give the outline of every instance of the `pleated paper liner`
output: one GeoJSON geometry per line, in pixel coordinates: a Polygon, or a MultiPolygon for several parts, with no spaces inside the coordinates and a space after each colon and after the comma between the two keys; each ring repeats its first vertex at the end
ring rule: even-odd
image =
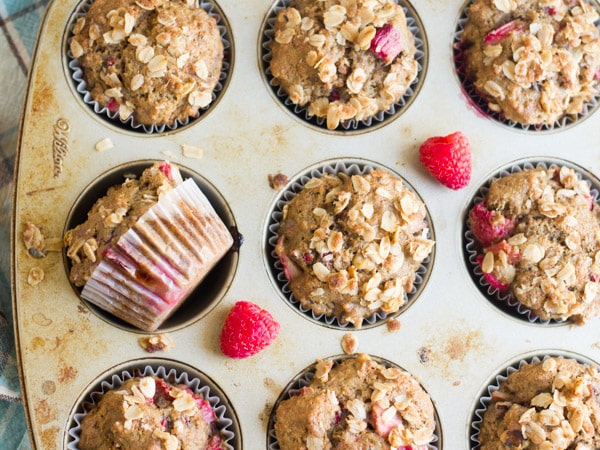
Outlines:
{"type": "Polygon", "coordinates": [[[307,107],[298,105],[293,103],[286,92],[277,84],[270,70],[270,64],[272,56],[270,47],[274,37],[274,26],[278,13],[290,5],[291,0],[277,0],[270,8],[262,25],[259,46],[259,60],[263,77],[268,88],[273,97],[289,112],[303,123],[320,131],[337,134],[357,134],[375,130],[389,123],[399,117],[408,109],[419,93],[424,81],[428,65],[428,54],[427,40],[424,27],[414,7],[407,0],[397,0],[396,3],[403,7],[409,29],[414,37],[416,49],[415,59],[418,64],[418,71],[415,79],[398,101],[387,110],[379,112],[365,120],[360,120],[351,119],[341,123],[335,130],[327,130],[326,119],[313,115],[309,115],[307,107]]]}
{"type": "MultiPolygon", "coordinates": [[[[310,309],[303,307],[299,300],[295,298],[289,286],[289,282],[285,275],[283,266],[275,250],[277,244],[279,224],[283,217],[283,208],[304,186],[311,178],[319,178],[326,174],[334,175],[340,173],[351,175],[359,174],[364,175],[376,168],[382,169],[403,180],[403,185],[416,194],[426,207],[426,226],[429,231],[429,239],[435,240],[435,234],[431,217],[424,201],[405,178],[388,168],[375,162],[363,159],[341,158],[321,162],[310,167],[293,177],[278,195],[271,209],[268,219],[265,247],[267,267],[271,280],[285,302],[306,319],[322,326],[339,329],[356,329],[353,325],[347,322],[343,323],[337,318],[323,314],[316,314],[310,309]]],[[[388,314],[381,311],[375,312],[364,320],[361,329],[366,329],[381,325],[391,318],[397,317],[413,305],[421,294],[430,276],[435,256],[435,245],[433,250],[421,264],[416,273],[416,277],[411,291],[405,294],[405,302],[396,313],[388,314]]]]}
{"type": "Polygon", "coordinates": [[[84,418],[98,403],[104,394],[110,390],[117,389],[128,380],[136,377],[155,376],[173,385],[185,385],[195,394],[208,401],[216,415],[216,419],[214,432],[219,434],[227,450],[239,450],[243,449],[242,442],[241,427],[236,412],[227,396],[220,386],[205,373],[189,365],[169,359],[151,358],[143,358],[122,363],[101,374],[90,383],[78,397],[70,412],[66,429],[64,450],[78,450],[81,431],[81,425],[84,418]]]}
{"type": "Polygon", "coordinates": [[[191,116],[184,120],[176,120],[171,124],[148,125],[137,122],[132,114],[124,120],[119,116],[119,111],[111,111],[107,106],[103,106],[94,100],[87,87],[82,69],[70,50],[70,42],[73,36],[73,28],[79,18],[85,16],[93,0],[83,0],[75,8],[68,20],[64,38],[64,44],[65,64],[68,69],[66,75],[71,81],[76,97],[80,98],[90,112],[107,123],[132,132],[153,135],[180,130],[197,123],[213,111],[225,93],[231,77],[234,63],[234,50],[232,30],[222,10],[215,0],[200,0],[199,7],[203,9],[216,20],[224,48],[223,61],[219,79],[212,93],[212,100],[207,106],[200,108],[196,116],[191,116]]]}
{"type": "MultiPolygon", "coordinates": [[[[226,201],[219,192],[205,177],[184,168],[179,168],[185,181],[167,194],[173,202],[166,198],[148,211],[119,241],[119,248],[115,249],[114,261],[100,264],[95,270],[92,279],[83,289],[74,287],[76,292],[93,312],[103,319],[115,326],[133,331],[167,331],[187,326],[203,317],[221,301],[228,289],[235,274],[239,255],[233,243],[233,237],[238,233],[235,220],[226,201]],[[179,306],[158,319],[163,322],[154,330],[147,330],[149,318],[156,319],[156,310],[164,310],[166,299],[162,294],[161,288],[170,289],[169,299],[177,291],[179,306]],[[192,272],[189,267],[199,267],[206,262],[214,264],[215,258],[222,254],[224,248],[228,249],[197,286],[191,287],[202,274],[196,271],[192,272]],[[139,270],[133,271],[121,270],[120,260],[125,268],[129,261],[136,261],[146,267],[153,267],[157,269],[141,278],[139,270]],[[116,301],[108,304],[102,297],[103,292],[116,301]],[[131,319],[140,316],[140,323],[133,323],[131,319]]],[[[69,214],[65,231],[83,222],[95,201],[105,195],[110,186],[119,185],[128,177],[140,175],[154,161],[138,161],[122,165],[101,175],[84,190],[69,214]]],[[[70,271],[70,260],[64,255],[66,272],[70,271]]]]}
{"type": "Polygon", "coordinates": [[[563,321],[554,319],[550,320],[543,320],[535,313],[520,302],[509,291],[502,291],[488,282],[481,269],[478,259],[482,251],[481,246],[477,243],[468,223],[468,216],[471,209],[486,198],[489,188],[493,180],[528,169],[539,168],[546,169],[553,165],[570,167],[575,170],[578,176],[590,185],[592,195],[597,203],[600,189],[600,180],[593,174],[574,163],[563,159],[544,157],[527,158],[509,163],[490,176],[486,182],[477,190],[464,213],[462,230],[463,252],[469,275],[485,299],[501,311],[520,320],[537,325],[564,325],[572,322],[568,320],[563,321]]]}

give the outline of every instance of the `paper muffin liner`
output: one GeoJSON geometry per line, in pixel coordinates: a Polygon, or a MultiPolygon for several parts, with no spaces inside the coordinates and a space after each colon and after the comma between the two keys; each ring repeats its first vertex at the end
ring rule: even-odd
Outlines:
{"type": "Polygon", "coordinates": [[[105,374],[91,389],[88,393],[81,397],[74,406],[68,423],[65,437],[67,450],[78,450],[81,431],[81,425],[84,418],[98,403],[104,394],[119,387],[132,378],[148,376],[155,376],[164,380],[173,385],[186,385],[194,394],[199,395],[210,404],[216,415],[216,430],[221,436],[227,450],[241,450],[241,438],[237,417],[227,398],[218,385],[201,372],[178,363],[171,364],[169,360],[149,360],[144,364],[143,362],[130,364],[120,370],[105,374]]]}
{"type": "Polygon", "coordinates": [[[276,82],[270,69],[272,55],[270,47],[274,37],[274,26],[278,13],[290,5],[291,0],[277,0],[270,9],[261,29],[260,50],[259,58],[262,65],[262,73],[273,95],[286,109],[303,121],[324,131],[347,134],[351,132],[358,132],[371,130],[383,125],[396,118],[406,111],[419,92],[423,83],[427,69],[428,61],[427,41],[424,27],[415,9],[407,0],[395,0],[402,7],[406,17],[408,27],[414,38],[416,50],[415,59],[418,64],[417,75],[400,99],[386,111],[381,111],[365,120],[359,120],[352,119],[342,123],[334,130],[327,130],[326,119],[309,115],[307,107],[298,105],[292,102],[286,92],[276,82]]]}
{"type": "MultiPolygon", "coordinates": [[[[283,401],[300,394],[301,390],[309,385],[314,378],[317,363],[315,362],[304,369],[292,378],[280,393],[273,406],[269,418],[267,433],[267,450],[280,450],[274,427],[276,419],[276,412],[279,406],[283,401]]],[[[427,445],[427,450],[435,450],[442,449],[442,433],[439,416],[434,402],[433,404],[434,408],[435,428],[432,442],[427,445]]],[[[404,368],[393,362],[378,356],[368,355],[372,360],[386,367],[394,367],[409,373],[404,368]]],[[[321,359],[338,363],[349,358],[355,358],[357,355],[336,355],[321,359]]]]}
{"type": "Polygon", "coordinates": [[[477,243],[468,223],[468,215],[473,207],[485,199],[493,180],[529,169],[538,168],[547,169],[553,165],[570,167],[575,170],[576,174],[589,185],[594,202],[598,202],[600,187],[600,181],[593,175],[574,163],[560,159],[543,157],[539,159],[530,159],[514,162],[501,169],[489,178],[476,192],[465,212],[463,222],[463,245],[466,261],[471,277],[479,289],[490,302],[500,309],[515,317],[533,324],[547,325],[552,324],[567,324],[568,320],[563,321],[554,319],[550,320],[542,320],[537,314],[517,300],[509,291],[503,292],[488,282],[477,260],[481,253],[481,246],[477,243]]]}
{"type": "Polygon", "coordinates": [[[234,242],[231,234],[219,217],[206,197],[192,179],[188,179],[165,194],[112,246],[105,253],[81,292],[81,297],[116,316],[145,331],[155,331],[181,304],[200,281],[229,250],[234,242]]]}
{"type": "MultiPolygon", "coordinates": [[[[494,111],[488,107],[488,101],[483,98],[475,87],[472,80],[467,77],[466,70],[466,62],[465,45],[462,38],[464,27],[468,20],[468,11],[474,0],[468,0],[462,7],[456,26],[453,39],[453,57],[455,69],[457,75],[463,91],[467,98],[477,110],[480,115],[484,116],[512,129],[533,132],[545,132],[562,130],[571,126],[579,123],[588,117],[600,107],[600,91],[587,103],[584,106],[582,111],[575,115],[565,115],[551,124],[522,124],[511,120],[505,117],[502,112],[494,111]]],[[[594,1],[590,1],[591,6],[594,7],[600,14],[600,9],[594,1]]]]}
{"type": "Polygon", "coordinates": [[[469,435],[471,443],[470,449],[475,450],[480,448],[481,444],[479,440],[480,428],[483,422],[484,415],[487,409],[492,403],[491,401],[493,393],[499,390],[501,384],[506,381],[511,374],[521,370],[524,366],[542,361],[550,357],[555,357],[573,360],[586,366],[596,365],[595,362],[581,355],[577,355],[566,352],[556,351],[550,351],[547,353],[541,353],[531,356],[519,358],[513,363],[507,366],[499,372],[491,379],[478,399],[477,399],[471,419],[470,430],[469,435]]]}
{"type": "Polygon", "coordinates": [[[94,100],[87,87],[82,68],[77,60],[73,56],[70,50],[70,43],[73,36],[73,28],[79,18],[86,15],[91,5],[94,0],[83,0],[74,10],[69,20],[67,30],[67,44],[65,49],[69,71],[77,93],[86,105],[98,116],[111,123],[136,132],[148,134],[158,134],[179,129],[194,123],[210,112],[224,93],[230,78],[233,65],[233,56],[232,33],[220,8],[215,1],[199,0],[199,7],[205,10],[217,23],[224,49],[222,66],[219,79],[212,93],[212,100],[206,107],[200,108],[196,116],[191,116],[183,120],[176,119],[172,124],[154,125],[143,124],[136,121],[133,114],[123,121],[119,115],[118,111],[112,112],[105,106],[103,106],[94,100]]]}
{"type": "MultiPolygon", "coordinates": [[[[426,217],[426,225],[429,230],[429,238],[435,240],[433,225],[429,212],[425,203],[418,193],[404,177],[389,168],[372,161],[347,159],[343,160],[335,159],[336,160],[325,161],[306,170],[291,180],[278,196],[270,214],[267,229],[267,250],[268,270],[274,283],[286,302],[305,317],[312,321],[332,328],[345,329],[356,329],[350,322],[343,323],[336,317],[328,316],[324,314],[315,314],[311,309],[303,307],[299,300],[295,298],[289,286],[289,282],[285,275],[283,266],[275,250],[277,244],[279,224],[283,216],[283,207],[291,201],[310,179],[319,178],[326,174],[335,175],[341,172],[350,176],[359,174],[364,175],[369,173],[376,168],[382,169],[402,179],[405,187],[414,192],[424,205],[427,212],[426,217]]],[[[406,311],[416,301],[429,278],[433,265],[436,246],[418,268],[412,290],[406,294],[404,304],[397,312],[390,314],[382,312],[376,312],[364,319],[361,329],[368,329],[382,324],[388,319],[396,317],[406,311]]]]}

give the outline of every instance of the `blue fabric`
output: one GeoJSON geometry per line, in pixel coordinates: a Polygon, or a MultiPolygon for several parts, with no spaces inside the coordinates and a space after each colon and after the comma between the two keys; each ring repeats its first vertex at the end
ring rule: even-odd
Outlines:
{"type": "Polygon", "coordinates": [[[0,99],[0,243],[0,313],[0,450],[31,450],[21,398],[15,348],[10,281],[10,234],[13,187],[13,172],[17,143],[19,122],[30,64],[40,23],[43,18],[48,1],[16,0],[0,0],[0,85],[2,93],[0,99]]]}

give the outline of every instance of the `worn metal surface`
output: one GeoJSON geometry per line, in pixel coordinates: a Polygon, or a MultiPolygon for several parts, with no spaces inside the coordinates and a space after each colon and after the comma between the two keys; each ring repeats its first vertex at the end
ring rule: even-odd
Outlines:
{"type": "Polygon", "coordinates": [[[170,332],[176,346],[163,356],[193,366],[215,380],[230,400],[239,418],[245,449],[264,448],[271,406],[290,379],[317,358],[341,353],[341,338],[347,331],[332,329],[306,320],[283,301],[266,269],[265,230],[277,193],[269,185],[268,176],[279,171],[291,177],[319,161],[339,157],[366,158],[390,167],[406,178],[426,202],[436,234],[435,259],[431,276],[417,301],[399,317],[401,329],[392,333],[383,325],[353,332],[360,342],[357,350],[390,359],[418,377],[433,399],[440,418],[445,449],[469,448],[469,420],[480,392],[493,374],[524,354],[558,351],[578,353],[600,361],[600,336],[597,318],[583,327],[531,325],[497,310],[474,286],[464,262],[461,233],[464,211],[477,189],[497,168],[522,157],[555,157],[568,159],[593,173],[600,174],[600,130],[598,113],[562,131],[535,133],[509,129],[478,114],[464,97],[452,63],[452,39],[462,4],[457,0],[413,2],[427,34],[429,62],[421,92],[403,115],[376,130],[344,136],[321,131],[300,122],[273,98],[262,76],[258,50],[260,29],[271,4],[265,1],[218,1],[232,29],[235,53],[232,79],[218,105],[198,123],[178,131],[152,137],[125,131],[96,117],[81,101],[72,84],[64,55],[66,26],[76,1],[53,1],[44,20],[34,60],[22,122],[14,209],[13,260],[14,311],[24,399],[35,448],[62,449],[71,410],[78,396],[104,372],[127,361],[148,356],[137,342],[139,334],[107,323],[82,304],[69,284],[61,253],[51,253],[39,260],[29,256],[19,237],[28,222],[36,223],[47,237],[61,237],[72,205],[86,186],[100,174],[123,162],[168,158],[204,176],[224,196],[245,239],[234,278],[222,301],[201,319],[170,332]],[[218,351],[219,331],[229,308],[238,299],[247,299],[267,308],[281,324],[281,334],[274,344],[258,355],[244,360],[227,359],[218,351]],[[442,187],[425,172],[418,162],[418,144],[431,135],[447,134],[459,129],[469,137],[473,150],[473,176],[470,186],[457,192],[442,187]],[[27,283],[27,274],[32,267],[42,268],[46,278],[34,287],[27,283]],[[183,143],[203,148],[201,159],[185,158],[180,151],[183,143]],[[94,150],[95,144],[108,136],[116,147],[100,152],[94,150]]]}

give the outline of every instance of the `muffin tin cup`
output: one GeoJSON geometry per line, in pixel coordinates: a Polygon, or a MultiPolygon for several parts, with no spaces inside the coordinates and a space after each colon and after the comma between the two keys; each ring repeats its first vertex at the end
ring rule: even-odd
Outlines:
{"type": "Polygon", "coordinates": [[[476,403],[473,408],[473,412],[470,427],[470,450],[476,450],[482,447],[479,438],[480,428],[486,411],[492,402],[492,397],[493,393],[499,390],[501,384],[506,381],[509,375],[518,371],[525,366],[533,363],[537,363],[551,357],[570,359],[587,366],[599,366],[596,362],[587,357],[575,353],[557,350],[542,350],[529,354],[519,356],[499,370],[487,383],[476,403]]]}
{"type": "Polygon", "coordinates": [[[199,370],[180,362],[157,358],[148,358],[125,362],[100,375],[88,385],[85,391],[81,393],[71,411],[65,434],[64,450],[78,450],[82,422],[87,413],[96,406],[104,394],[113,389],[117,389],[127,381],[132,378],[148,376],[155,376],[175,385],[186,385],[194,394],[199,395],[210,404],[216,414],[216,429],[221,436],[227,450],[242,450],[242,439],[241,430],[236,413],[227,397],[220,387],[208,376],[199,370]]]}
{"type": "MultiPolygon", "coordinates": [[[[396,172],[376,162],[363,159],[342,158],[324,161],[306,169],[291,179],[278,196],[270,212],[267,227],[265,248],[267,269],[272,281],[278,292],[287,303],[304,317],[318,324],[337,329],[356,329],[350,322],[342,323],[338,318],[321,314],[316,314],[310,309],[303,307],[299,301],[294,296],[289,286],[289,282],[285,275],[283,266],[275,250],[277,244],[279,224],[283,216],[283,207],[299,193],[311,178],[319,178],[326,174],[334,175],[340,173],[351,175],[366,175],[376,168],[385,170],[402,179],[405,186],[416,194],[423,203],[427,207],[422,199],[406,179],[396,172]]],[[[427,282],[432,269],[435,256],[435,245],[432,252],[422,263],[416,273],[416,277],[411,291],[407,293],[404,304],[397,312],[389,314],[379,311],[365,318],[360,329],[368,329],[383,324],[386,320],[396,317],[406,311],[416,301],[427,282]]],[[[429,231],[429,239],[435,240],[435,234],[431,218],[427,211],[426,225],[429,231]]]]}
{"type": "MultiPolygon", "coordinates": [[[[582,111],[575,115],[565,115],[551,124],[522,124],[511,120],[505,117],[501,112],[495,111],[489,108],[487,100],[481,96],[471,80],[467,77],[465,65],[465,44],[463,41],[462,36],[466,22],[469,8],[474,0],[468,0],[461,9],[456,25],[453,40],[453,58],[455,70],[464,95],[481,116],[490,119],[499,124],[513,130],[537,133],[544,132],[561,131],[580,123],[589,117],[597,110],[600,105],[600,91],[588,102],[584,106],[582,111]]],[[[599,12],[600,8],[593,0],[589,3],[599,12]]]]}
{"type": "MultiPolygon", "coordinates": [[[[180,306],[168,316],[155,332],[173,331],[190,325],[208,314],[224,297],[235,275],[239,258],[239,249],[235,241],[239,238],[236,222],[227,202],[216,188],[203,176],[184,167],[178,166],[184,180],[193,180],[232,235],[234,242],[232,247],[216,264],[187,296],[180,306]]],[[[142,171],[158,161],[142,160],[121,165],[99,176],[83,191],[69,213],[63,234],[68,230],[84,222],[87,214],[97,199],[105,195],[109,187],[121,184],[128,178],[141,176],[142,171]]],[[[74,290],[87,307],[103,319],[117,327],[138,333],[144,332],[144,330],[122,320],[83,296],[83,292],[90,292],[90,290],[72,285],[74,290]]],[[[112,285],[111,281],[113,273],[110,269],[106,273],[98,272],[97,279],[107,279],[106,285],[112,285]]],[[[64,251],[63,258],[67,278],[71,267],[70,260],[64,251]]],[[[174,212],[168,209],[163,212],[168,215],[174,212]]]]}
{"type": "Polygon", "coordinates": [[[273,96],[283,107],[303,123],[325,132],[344,135],[361,133],[375,130],[380,127],[385,125],[403,114],[410,106],[420,91],[427,72],[428,62],[428,56],[427,39],[423,25],[416,11],[407,0],[395,0],[402,7],[406,17],[408,27],[414,37],[416,50],[415,59],[419,65],[417,75],[400,99],[387,110],[379,112],[365,120],[357,120],[353,119],[343,122],[334,130],[328,130],[325,118],[309,115],[307,108],[293,103],[286,92],[277,84],[270,70],[271,52],[270,47],[274,37],[273,27],[278,13],[289,6],[292,0],[277,0],[272,6],[262,24],[259,47],[259,60],[266,85],[273,96]]]}
{"type": "MultiPolygon", "coordinates": [[[[279,450],[279,446],[275,432],[274,426],[276,419],[276,412],[279,405],[284,401],[294,396],[299,394],[301,390],[309,385],[314,378],[317,363],[313,363],[301,371],[292,378],[280,393],[271,410],[268,423],[267,432],[267,450],[279,450]]],[[[435,405],[435,401],[431,399],[434,406],[434,418],[436,423],[432,442],[427,445],[427,450],[441,450],[443,447],[443,435],[441,427],[441,422],[435,405]]],[[[406,372],[401,366],[396,363],[375,355],[368,355],[372,360],[386,367],[394,367],[402,370],[406,372]]],[[[349,358],[355,358],[357,355],[335,355],[323,358],[324,361],[333,361],[335,364],[349,358]]]]}
{"type": "Polygon", "coordinates": [[[64,47],[67,60],[68,74],[72,81],[76,94],[94,114],[112,124],[124,129],[149,135],[159,134],[183,129],[196,123],[214,109],[225,92],[231,78],[234,62],[234,55],[233,36],[228,23],[219,5],[213,0],[200,0],[199,7],[203,9],[216,20],[224,48],[222,68],[217,84],[212,93],[212,99],[208,106],[200,108],[196,116],[191,116],[184,120],[177,119],[171,124],[154,125],[143,124],[136,121],[133,114],[125,119],[121,118],[118,111],[111,111],[106,107],[95,101],[88,89],[84,76],[83,70],[70,51],[70,44],[73,34],[72,30],[79,18],[85,16],[93,0],[83,0],[75,9],[70,17],[65,34],[66,40],[64,47]]]}
{"type": "Polygon", "coordinates": [[[561,325],[570,324],[569,320],[543,320],[535,313],[520,302],[508,291],[503,291],[492,285],[485,278],[478,260],[482,250],[480,245],[476,241],[468,223],[468,216],[470,211],[475,205],[484,200],[493,180],[499,178],[528,169],[539,168],[546,169],[553,165],[570,167],[584,180],[589,184],[595,202],[598,202],[600,191],[600,180],[594,175],[577,164],[563,159],[540,157],[536,158],[527,158],[510,163],[487,178],[486,182],[477,190],[464,212],[462,237],[465,260],[468,267],[469,274],[481,293],[495,306],[509,315],[536,325],[561,325]]]}

